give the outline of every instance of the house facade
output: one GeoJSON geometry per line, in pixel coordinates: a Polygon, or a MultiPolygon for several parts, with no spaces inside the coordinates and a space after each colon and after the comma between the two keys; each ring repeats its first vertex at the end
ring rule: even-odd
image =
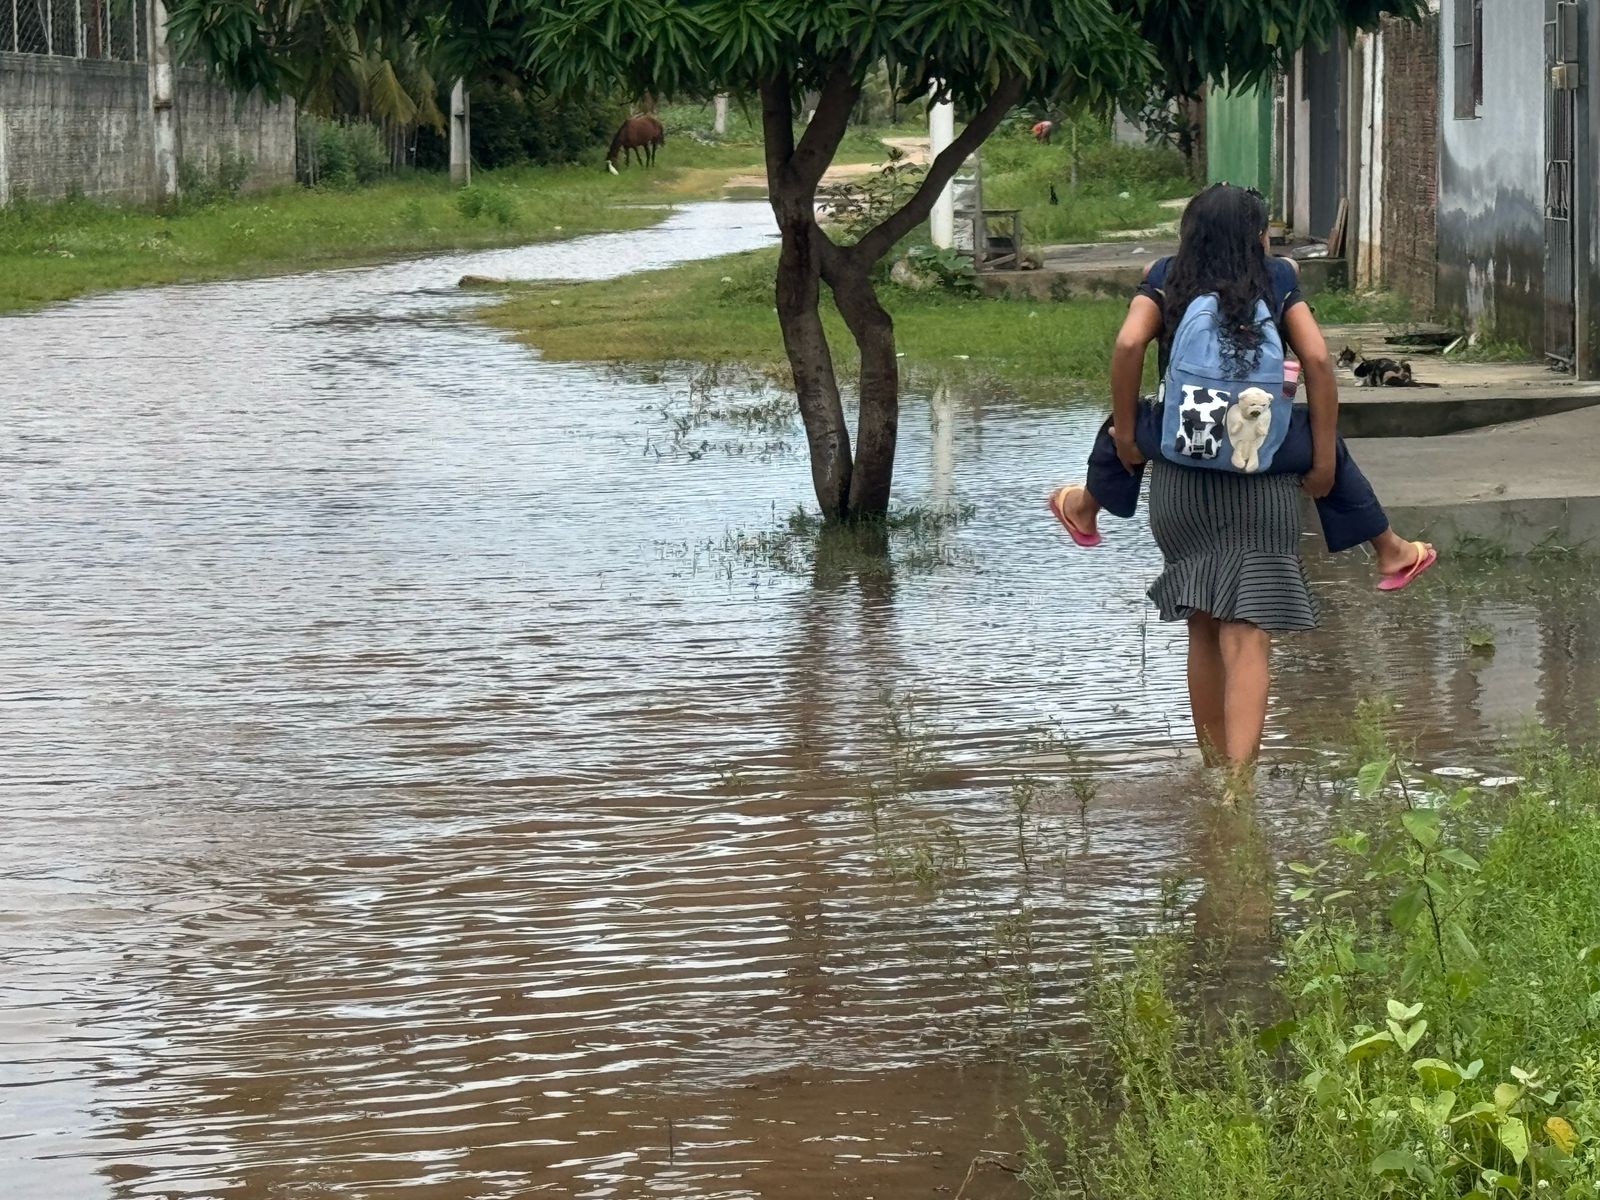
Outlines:
{"type": "MultiPolygon", "coordinates": [[[[1263,165],[1275,217],[1298,235],[1323,240],[1342,227],[1347,273],[1356,286],[1385,287],[1408,295],[1418,307],[1493,339],[1517,342],[1584,379],[1600,376],[1600,0],[1438,0],[1420,23],[1387,20],[1378,29],[1318,50],[1304,50],[1272,88],[1212,105],[1231,124],[1270,129],[1270,152],[1264,155],[1251,137],[1236,142],[1232,155],[1263,165]],[[1241,123],[1238,110],[1253,106],[1254,120],[1241,123]]],[[[1211,156],[1219,155],[1218,138],[1232,133],[1213,120],[1209,131],[1211,156]]]]}

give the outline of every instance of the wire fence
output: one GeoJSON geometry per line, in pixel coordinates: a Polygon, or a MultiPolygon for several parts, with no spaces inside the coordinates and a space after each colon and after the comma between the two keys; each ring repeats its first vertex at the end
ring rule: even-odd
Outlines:
{"type": "Polygon", "coordinates": [[[0,51],[85,59],[134,62],[147,60],[146,37],[149,19],[144,0],[0,0],[0,51]]]}

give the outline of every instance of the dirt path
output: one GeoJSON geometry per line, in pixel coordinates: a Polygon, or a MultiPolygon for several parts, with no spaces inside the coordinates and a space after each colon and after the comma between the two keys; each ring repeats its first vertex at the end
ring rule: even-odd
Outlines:
{"type": "MultiPolygon", "coordinates": [[[[861,177],[880,170],[885,164],[881,161],[870,163],[865,162],[834,164],[825,173],[822,180],[823,186],[861,177]]],[[[883,139],[886,145],[900,150],[912,164],[924,165],[930,161],[930,150],[927,136],[915,137],[896,137],[883,139]]],[[[766,191],[765,174],[749,173],[732,176],[725,182],[726,193],[744,193],[752,191],[766,191]]]]}

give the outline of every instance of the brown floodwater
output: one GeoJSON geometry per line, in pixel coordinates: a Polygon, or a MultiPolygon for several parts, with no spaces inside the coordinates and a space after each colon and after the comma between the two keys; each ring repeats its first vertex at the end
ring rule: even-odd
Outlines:
{"type": "MultiPolygon", "coordinates": [[[[517,250],[286,278],[113,294],[0,321],[8,393],[0,436],[0,882],[0,1156],[7,1195],[31,1200],[154,1197],[920,1197],[958,1194],[976,1158],[1015,1151],[1024,1072],[1051,1037],[1083,1045],[1082,984],[1093,962],[1175,911],[1230,927],[1267,964],[1273,896],[1236,892],[1237,834],[1218,824],[1187,749],[1181,635],[1155,622],[1142,595],[1159,562],[1142,524],[1112,525],[1103,550],[1073,551],[1042,511],[1045,486],[1077,473],[1096,406],[1045,409],[973,387],[907,396],[898,496],[961,519],[899,536],[888,573],[843,554],[817,564],[782,530],[809,495],[802,437],[753,385],[548,363],[466,318],[457,276],[593,277],[752,247],[770,237],[760,206],[684,207],[657,229],[517,250]]],[[[1600,632],[1590,591],[1543,572],[1440,570],[1403,596],[1379,598],[1364,561],[1314,562],[1326,628],[1281,644],[1259,833],[1264,857],[1281,861],[1328,827],[1327,802],[1302,780],[1361,696],[1384,691],[1431,764],[1496,773],[1496,740],[1524,725],[1591,721],[1600,692],[1600,632]]],[[[1006,1172],[980,1164],[965,1198],[1015,1196],[1006,1172]]]]}

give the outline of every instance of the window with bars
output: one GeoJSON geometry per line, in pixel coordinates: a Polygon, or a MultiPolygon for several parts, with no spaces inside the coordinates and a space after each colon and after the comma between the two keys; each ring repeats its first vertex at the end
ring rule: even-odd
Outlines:
{"type": "Polygon", "coordinates": [[[1483,99],[1483,0],[1454,0],[1454,116],[1458,119],[1472,119],[1480,115],[1483,99]]]}
{"type": "Polygon", "coordinates": [[[0,51],[74,58],[142,61],[146,56],[143,43],[148,19],[143,10],[146,0],[0,0],[0,51]]]}

